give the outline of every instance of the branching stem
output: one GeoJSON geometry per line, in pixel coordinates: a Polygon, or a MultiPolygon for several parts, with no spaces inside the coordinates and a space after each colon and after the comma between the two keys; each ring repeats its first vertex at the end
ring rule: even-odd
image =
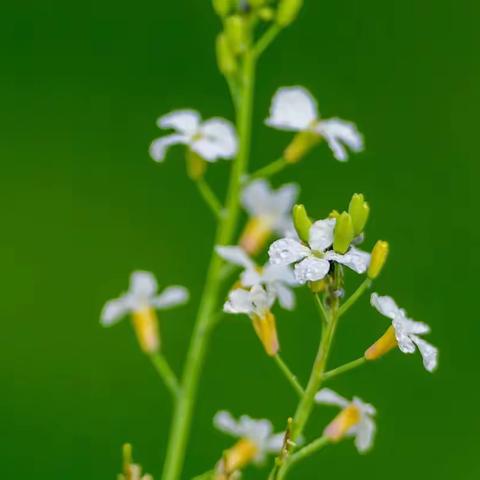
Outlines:
{"type": "Polygon", "coordinates": [[[329,380],[332,378],[349,371],[362,365],[367,362],[364,356],[355,360],[345,364],[341,366],[324,373],[323,378],[324,381],[329,380]]]}
{"type": "Polygon", "coordinates": [[[175,374],[171,368],[163,354],[159,353],[154,354],[150,355],[150,359],[157,372],[160,376],[171,393],[173,398],[177,398],[180,392],[179,383],[177,378],[175,374]]]}
{"type": "Polygon", "coordinates": [[[253,180],[259,178],[268,178],[279,172],[288,166],[289,164],[282,156],[276,160],[261,168],[249,175],[248,180],[253,180]]]}
{"type": "Polygon", "coordinates": [[[199,191],[206,203],[209,207],[216,218],[220,221],[222,214],[222,207],[221,203],[209,185],[203,177],[201,177],[196,181],[199,191]]]}
{"type": "Polygon", "coordinates": [[[297,378],[290,369],[278,353],[273,357],[276,363],[287,379],[298,395],[301,397],[304,395],[304,390],[297,378]]]}
{"type": "Polygon", "coordinates": [[[349,310],[356,302],[367,289],[370,288],[372,281],[367,278],[360,285],[354,293],[343,303],[338,312],[339,316],[341,316],[349,310]]]}

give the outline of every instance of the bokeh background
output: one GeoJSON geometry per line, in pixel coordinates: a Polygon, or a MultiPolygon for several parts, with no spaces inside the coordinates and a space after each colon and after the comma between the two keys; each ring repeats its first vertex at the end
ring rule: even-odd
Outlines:
{"type": "MultiPolygon", "coordinates": [[[[128,321],[106,331],[97,324],[103,302],[125,290],[130,271],[141,268],[155,271],[161,284],[182,283],[192,289],[191,305],[161,315],[165,352],[177,372],[182,364],[202,286],[213,236],[214,222],[185,174],[181,149],[173,151],[164,165],[157,165],[147,157],[148,143],[160,133],[154,124],[158,115],[179,107],[195,107],[207,115],[233,116],[224,82],[217,72],[212,45],[219,26],[208,1],[66,2],[5,2],[1,9],[1,177],[2,233],[0,237],[2,345],[0,351],[1,413],[0,454],[3,478],[70,479],[114,479],[120,465],[120,446],[125,440],[134,443],[137,460],[159,479],[171,411],[169,398],[150,364],[139,351],[128,321]]],[[[355,120],[366,136],[367,150],[344,165],[335,161],[323,145],[297,166],[276,177],[274,185],[293,180],[302,186],[301,199],[317,217],[334,207],[344,209],[352,192],[365,192],[372,207],[367,246],[379,237],[391,241],[391,259],[376,289],[392,295],[417,319],[428,322],[434,330],[429,339],[441,349],[441,368],[432,376],[423,369],[418,355],[407,357],[397,352],[375,364],[339,379],[330,385],[345,395],[360,395],[378,408],[378,436],[373,452],[360,457],[348,441],[307,460],[292,476],[303,480],[320,478],[423,479],[479,478],[478,296],[478,123],[480,59],[478,55],[478,4],[468,0],[379,0],[331,2],[308,0],[298,20],[267,53],[259,69],[252,164],[258,167],[276,158],[290,136],[262,126],[273,91],[281,85],[304,84],[318,97],[322,114],[355,120]]],[[[246,318],[227,318],[214,335],[201,388],[184,478],[207,470],[232,440],[212,429],[211,417],[219,408],[271,419],[279,430],[294,407],[296,397],[262,349],[246,318]]],[[[308,293],[299,291],[300,308],[293,313],[281,313],[278,320],[284,357],[303,380],[313,359],[319,327],[308,293]]],[[[356,357],[387,325],[363,300],[342,323],[332,366],[356,357]]],[[[209,179],[220,194],[224,191],[229,167],[225,161],[210,169],[209,179]]],[[[335,411],[326,409],[316,415],[308,431],[317,435],[335,411]]],[[[251,471],[246,478],[265,478],[265,472],[251,471]]]]}

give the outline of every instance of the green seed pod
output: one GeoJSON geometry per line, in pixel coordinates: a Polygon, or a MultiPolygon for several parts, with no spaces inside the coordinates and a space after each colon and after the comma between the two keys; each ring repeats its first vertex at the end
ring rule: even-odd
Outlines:
{"type": "Polygon", "coordinates": [[[303,4],[303,0],[281,0],[278,6],[276,22],[280,27],[285,27],[292,23],[296,19],[297,15],[303,4]]]}
{"type": "Polygon", "coordinates": [[[230,0],[212,0],[213,7],[218,16],[222,17],[222,18],[226,16],[231,10],[232,5],[232,1],[230,0]]]}
{"type": "Polygon", "coordinates": [[[293,207],[293,220],[295,228],[300,239],[305,242],[309,242],[309,237],[310,227],[312,226],[312,222],[309,217],[303,204],[298,204],[293,207]]]}
{"type": "Polygon", "coordinates": [[[246,47],[247,29],[247,25],[244,18],[240,15],[230,15],[225,21],[225,33],[229,43],[231,49],[233,53],[237,55],[245,51],[246,47]]]}
{"type": "Polygon", "coordinates": [[[363,194],[354,194],[350,202],[349,207],[349,213],[352,218],[353,225],[354,231],[355,236],[360,235],[363,231],[367,222],[369,215],[370,209],[368,203],[364,201],[364,197],[363,194]]]}
{"type": "Polygon", "coordinates": [[[237,69],[237,64],[233,53],[230,48],[229,43],[225,34],[222,33],[217,36],[216,43],[216,49],[217,61],[220,72],[224,75],[227,76],[231,75],[235,73],[237,69]]]}
{"type": "Polygon", "coordinates": [[[334,236],[334,240],[333,247],[336,252],[342,254],[346,253],[354,237],[353,223],[350,215],[346,212],[342,212],[342,213],[337,219],[335,227],[334,236]]]}

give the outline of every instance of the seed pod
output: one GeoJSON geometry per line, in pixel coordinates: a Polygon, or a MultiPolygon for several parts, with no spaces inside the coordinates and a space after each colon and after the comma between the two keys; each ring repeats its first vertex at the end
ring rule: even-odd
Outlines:
{"type": "Polygon", "coordinates": [[[230,15],[225,21],[225,33],[229,43],[230,48],[235,55],[237,55],[245,51],[246,47],[247,27],[244,17],[240,15],[230,15]]]}
{"type": "Polygon", "coordinates": [[[237,65],[234,54],[233,54],[226,36],[224,33],[220,33],[217,37],[216,41],[216,45],[217,63],[220,71],[223,75],[227,76],[231,75],[235,73],[237,69],[237,65]]]}

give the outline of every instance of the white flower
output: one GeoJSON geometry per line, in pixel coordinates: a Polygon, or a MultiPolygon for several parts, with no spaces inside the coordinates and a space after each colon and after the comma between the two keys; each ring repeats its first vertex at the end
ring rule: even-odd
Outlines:
{"type": "Polygon", "coordinates": [[[399,308],[393,299],[388,296],[380,296],[376,293],[372,293],[371,298],[371,305],[379,311],[383,315],[391,319],[399,349],[404,353],[414,353],[417,347],[423,359],[423,363],[427,371],[432,372],[437,367],[438,361],[438,349],[418,336],[419,335],[430,333],[430,328],[426,323],[414,321],[407,317],[405,310],[399,308]]]}
{"type": "Polygon", "coordinates": [[[209,162],[214,162],[219,158],[224,158],[229,159],[235,156],[237,151],[237,140],[234,128],[230,122],[221,118],[213,118],[202,122],[199,113],[193,110],[178,110],[161,117],[157,121],[158,127],[164,129],[172,129],[176,132],[153,141],[150,147],[150,154],[155,161],[160,162],[164,160],[168,148],[173,145],[178,144],[182,144],[186,145],[193,151],[209,162]]]}
{"type": "Polygon", "coordinates": [[[224,306],[224,310],[226,313],[239,314],[244,314],[260,318],[264,318],[268,315],[275,300],[274,292],[269,292],[259,285],[254,285],[249,291],[242,288],[235,289],[230,292],[227,301],[224,306]]]}
{"type": "Polygon", "coordinates": [[[118,298],[108,301],[103,308],[101,315],[101,322],[103,326],[111,326],[128,313],[134,313],[149,308],[161,309],[166,309],[188,302],[189,294],[186,288],[179,286],[171,286],[165,289],[161,294],[157,295],[157,283],[153,273],[142,271],[136,271],[131,274],[130,281],[129,291],[118,298]]]}
{"type": "Polygon", "coordinates": [[[313,132],[323,137],[327,142],[335,158],[340,161],[346,161],[348,157],[346,146],[356,153],[364,149],[363,137],[358,131],[355,124],[336,118],[321,120],[318,110],[316,101],[310,93],[305,88],[298,86],[280,88],[274,95],[270,109],[270,115],[265,122],[268,126],[282,130],[302,132],[306,131],[313,132]]]}
{"type": "Polygon", "coordinates": [[[332,246],[334,238],[334,232],[336,220],[332,217],[315,222],[310,229],[308,246],[293,238],[283,238],[272,243],[269,249],[270,262],[275,265],[286,265],[295,264],[294,271],[297,281],[302,284],[323,279],[329,273],[331,261],[342,264],[361,274],[367,270],[371,255],[352,246],[344,255],[340,254],[328,249],[332,246]]]}
{"type": "Polygon", "coordinates": [[[316,394],[315,399],[316,403],[339,406],[343,411],[329,424],[325,430],[324,435],[337,441],[346,436],[355,437],[355,445],[359,452],[364,453],[372,446],[376,427],[375,423],[372,417],[377,414],[375,408],[371,405],[362,401],[362,400],[355,396],[352,401],[349,401],[328,388],[324,388],[316,394]]]}
{"type": "Polygon", "coordinates": [[[284,185],[276,190],[272,189],[267,181],[260,179],[252,182],[244,188],[241,197],[242,205],[248,213],[250,217],[258,219],[264,224],[264,227],[283,235],[290,229],[291,223],[291,210],[298,196],[299,190],[298,186],[292,183],[284,185]]]}
{"type": "Polygon", "coordinates": [[[292,310],[295,306],[295,297],[291,287],[299,285],[294,276],[293,271],[288,266],[274,265],[267,263],[263,268],[259,268],[256,264],[241,247],[235,246],[217,246],[216,251],[218,255],[227,261],[233,264],[245,268],[241,274],[240,279],[242,286],[248,288],[258,285],[264,286],[266,290],[274,294],[275,298],[278,298],[280,305],[287,310],[292,310]]]}
{"type": "Polygon", "coordinates": [[[265,419],[259,420],[255,420],[243,414],[238,421],[227,411],[220,411],[214,417],[213,423],[217,429],[232,436],[251,441],[256,447],[256,454],[253,460],[257,463],[261,463],[265,458],[267,454],[278,454],[282,448],[285,434],[283,433],[273,434],[273,430],[271,422],[265,419]]]}

